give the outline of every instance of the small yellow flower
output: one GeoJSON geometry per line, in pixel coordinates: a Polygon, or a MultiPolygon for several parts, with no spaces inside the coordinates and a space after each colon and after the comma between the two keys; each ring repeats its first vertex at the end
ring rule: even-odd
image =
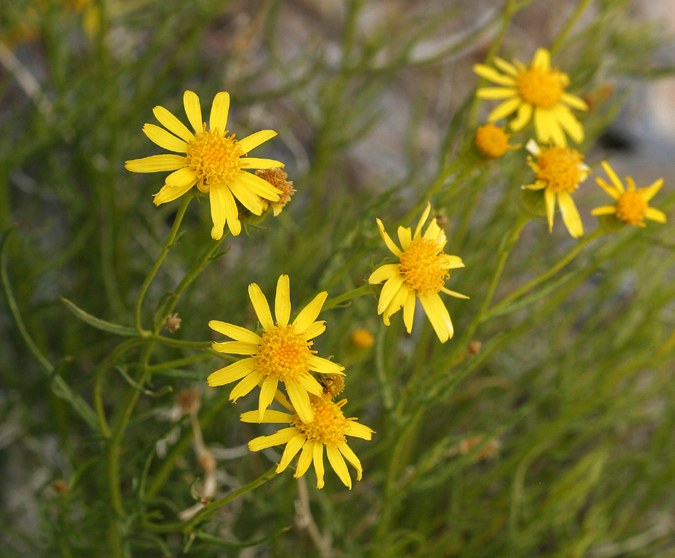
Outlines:
{"type": "Polygon", "coordinates": [[[276,469],[277,473],[284,471],[298,452],[302,449],[294,476],[298,478],[304,475],[313,461],[317,482],[317,488],[321,489],[324,485],[324,465],[323,456],[324,446],[330,464],[342,482],[351,490],[352,482],[345,462],[345,458],[357,471],[357,481],[362,479],[362,467],[358,458],[347,444],[346,435],[371,440],[374,431],[362,424],[358,423],[356,418],[345,418],[341,408],[347,403],[346,399],[335,404],[329,395],[319,396],[310,395],[310,402],[313,412],[313,419],[308,421],[301,418],[297,412],[278,391],[276,400],[294,414],[271,410],[266,410],[260,422],[256,411],[242,413],[241,418],[242,422],[286,423],[292,425],[278,431],[272,435],[255,438],[248,443],[250,451],[258,451],[274,446],[286,444],[282,457],[276,469]]]}
{"type": "Polygon", "coordinates": [[[291,401],[305,422],[312,422],[313,416],[309,394],[321,395],[324,389],[309,371],[325,374],[342,374],[343,367],[331,361],[315,356],[310,348],[313,339],[325,331],[325,322],[316,320],[328,294],[323,291],[299,313],[293,323],[289,324],[291,309],[289,277],[283,274],[278,280],[275,303],[276,325],[273,320],[267,300],[257,284],[249,284],[249,295],[263,330],[261,336],[239,326],[215,320],[209,322],[209,327],[233,339],[227,342],[213,343],[213,349],[226,354],[249,355],[249,357],[214,372],[207,379],[209,386],[218,386],[241,380],[230,393],[230,399],[234,401],[250,392],[257,385],[261,386],[259,398],[258,422],[262,421],[265,409],[271,404],[280,381],[284,383],[291,401]]]}
{"type": "Polygon", "coordinates": [[[602,206],[594,209],[591,213],[596,216],[614,214],[619,219],[631,225],[645,227],[644,218],[662,223],[666,223],[666,216],[662,211],[649,207],[648,203],[661,188],[663,184],[662,178],[645,188],[636,189],[635,181],[630,177],[625,177],[629,187],[626,191],[621,181],[610,165],[603,161],[602,165],[612,184],[607,183],[604,179],[597,177],[596,182],[616,201],[615,205],[602,206]]]}
{"type": "Polygon", "coordinates": [[[579,110],[588,110],[587,104],[579,97],[564,92],[570,80],[566,74],[550,67],[550,51],[539,47],[530,66],[526,66],[516,59],[512,64],[500,58],[495,58],[494,63],[504,74],[486,65],[478,64],[474,66],[474,71],[480,76],[502,86],[480,88],[477,92],[478,97],[484,99],[507,99],[492,111],[487,120],[493,122],[502,119],[517,111],[517,116],[511,121],[510,126],[513,131],[519,131],[533,118],[537,137],[540,142],[545,143],[551,142],[560,146],[566,146],[565,132],[577,143],[581,143],[584,138],[583,127],[572,113],[569,107],[579,110]]]}
{"type": "Polygon", "coordinates": [[[369,330],[365,328],[357,328],[352,332],[351,336],[351,340],[354,345],[360,349],[368,349],[372,347],[375,342],[375,338],[369,330]]]}
{"type": "Polygon", "coordinates": [[[272,185],[281,192],[278,201],[274,202],[268,202],[265,198],[260,198],[263,205],[263,210],[266,211],[270,203],[272,207],[274,216],[278,216],[282,210],[290,201],[291,197],[296,191],[293,187],[293,182],[285,180],[288,176],[287,173],[278,168],[272,168],[264,170],[257,170],[255,174],[272,185]]]}
{"type": "Polygon", "coordinates": [[[505,132],[504,128],[490,123],[477,128],[475,138],[475,143],[480,152],[487,157],[492,158],[498,158],[504,155],[508,150],[517,148],[519,146],[513,146],[508,143],[510,135],[505,132]]]}
{"type": "Polygon", "coordinates": [[[428,203],[413,236],[411,228],[398,227],[398,236],[402,249],[395,244],[385,230],[381,221],[377,219],[379,231],[388,249],[399,258],[399,263],[382,265],[369,276],[369,284],[377,284],[386,281],[381,292],[378,305],[378,314],[383,314],[384,324],[390,325],[389,317],[403,307],[403,319],[409,334],[412,330],[416,299],[418,297],[440,341],[444,342],[453,337],[454,331],[449,314],[438,293],[443,292],[451,296],[464,299],[469,298],[445,288],[445,281],[449,276],[448,270],[464,267],[460,257],[447,255],[443,251],[446,241],[445,234],[434,218],[422,237],[421,230],[432,208],[428,203]]]}
{"type": "Polygon", "coordinates": [[[591,173],[590,168],[583,163],[583,155],[574,149],[567,147],[540,147],[531,139],[525,147],[537,158],[536,164],[528,156],[528,164],[534,170],[536,179],[534,183],[522,187],[531,190],[544,190],[546,210],[550,233],[552,229],[555,209],[555,202],[557,197],[564,224],[573,238],[577,238],[583,235],[583,225],[580,217],[571,195],[591,173]]]}
{"type": "Polygon", "coordinates": [[[143,131],[150,140],[162,148],[185,155],[163,154],[127,161],[125,166],[129,171],[143,173],[173,171],[165,180],[165,185],[155,196],[154,203],[158,205],[174,200],[187,193],[195,184],[202,193],[209,194],[213,224],[211,235],[216,240],[221,239],[226,221],[232,235],[240,235],[241,229],[235,198],[253,214],[260,215],[263,211],[262,198],[274,202],[278,201],[280,192],[266,181],[245,170],[284,167],[283,163],[274,160],[244,157],[253,149],[276,135],[272,130],[259,131],[239,141],[226,130],[231,98],[227,92],[221,92],[216,95],[211,109],[209,130],[203,121],[199,97],[190,90],[184,93],[184,107],[189,121],[194,130],[194,134],[168,110],[160,106],[153,108],[154,116],[167,130],[152,124],[144,124],[143,131]]]}

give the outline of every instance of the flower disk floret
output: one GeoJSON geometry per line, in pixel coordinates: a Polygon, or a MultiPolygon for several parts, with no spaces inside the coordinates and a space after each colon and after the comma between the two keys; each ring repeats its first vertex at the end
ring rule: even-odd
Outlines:
{"type": "Polygon", "coordinates": [[[358,458],[347,444],[346,436],[357,437],[370,441],[374,431],[362,424],[358,423],[356,418],[345,418],[342,409],[347,402],[346,399],[335,403],[328,394],[318,396],[310,395],[310,403],[313,414],[312,420],[304,420],[279,391],[275,399],[293,414],[267,409],[259,421],[256,411],[243,413],[240,419],[244,422],[285,423],[291,425],[271,435],[258,437],[249,442],[249,450],[256,451],[285,444],[285,449],[276,470],[278,474],[285,470],[296,455],[301,451],[294,477],[298,478],[304,475],[313,463],[317,479],[317,488],[321,489],[324,485],[324,447],[331,466],[345,486],[351,489],[352,483],[345,461],[349,462],[357,471],[357,481],[362,479],[362,467],[358,458]]]}
{"type": "Polygon", "coordinates": [[[603,160],[602,165],[612,184],[607,183],[604,179],[597,177],[595,182],[617,202],[613,205],[602,206],[594,209],[591,213],[597,216],[614,214],[618,219],[631,225],[645,227],[644,218],[662,223],[666,223],[666,215],[661,211],[649,206],[649,202],[661,188],[663,184],[662,178],[645,188],[637,189],[634,180],[630,177],[626,177],[628,189],[624,188],[623,184],[611,166],[603,160]]]}
{"type": "Polygon", "coordinates": [[[567,144],[565,132],[578,144],[584,140],[584,129],[569,108],[587,111],[589,106],[580,98],[565,92],[565,88],[569,85],[569,76],[557,69],[550,68],[550,51],[540,48],[536,52],[531,64],[526,66],[516,59],[512,64],[500,58],[495,58],[494,63],[504,74],[484,64],[476,64],[473,69],[478,75],[501,86],[478,88],[477,97],[484,99],[506,99],[487,116],[490,123],[517,113],[510,123],[512,131],[520,131],[533,119],[538,140],[543,143],[551,142],[562,147],[567,144]]]}
{"type": "Polygon", "coordinates": [[[241,233],[241,224],[235,198],[254,215],[261,215],[264,209],[263,200],[278,202],[281,192],[266,181],[247,170],[284,167],[283,163],[276,160],[245,157],[250,151],[276,135],[273,130],[264,130],[253,134],[239,141],[227,129],[230,100],[228,92],[221,92],[216,95],[211,109],[209,127],[203,122],[199,97],[191,91],[186,91],[183,98],[185,111],[194,133],[168,110],[160,106],[153,108],[154,117],[167,129],[151,124],[144,124],[143,131],[152,142],[167,150],[185,155],[164,154],[126,161],[125,167],[131,172],[144,173],[174,171],[166,177],[165,184],[154,198],[154,203],[158,205],[172,201],[186,194],[194,185],[203,193],[209,195],[213,225],[211,235],[215,239],[221,239],[226,222],[233,236],[241,233]]]}
{"type": "Polygon", "coordinates": [[[382,265],[369,276],[369,284],[377,284],[385,282],[381,292],[378,304],[378,314],[383,314],[384,323],[390,326],[390,316],[403,308],[403,320],[409,334],[412,330],[416,301],[418,297],[440,341],[444,342],[453,337],[454,331],[449,314],[439,295],[439,291],[457,298],[469,298],[465,296],[445,288],[445,282],[449,276],[449,270],[464,267],[461,259],[456,256],[447,255],[442,251],[447,241],[444,231],[438,226],[436,219],[432,220],[423,236],[422,229],[432,207],[428,204],[416,228],[413,236],[411,228],[399,227],[398,232],[401,249],[395,244],[386,231],[381,221],[377,219],[378,228],[387,247],[399,259],[399,263],[382,265]]]}
{"type": "Polygon", "coordinates": [[[248,357],[213,373],[207,379],[209,386],[220,386],[240,380],[229,395],[232,402],[252,391],[256,385],[260,385],[258,422],[262,422],[264,412],[273,400],[279,383],[284,383],[289,397],[299,416],[306,422],[313,422],[313,413],[309,394],[322,395],[323,388],[310,372],[314,371],[323,374],[342,374],[343,367],[331,361],[316,356],[310,348],[315,338],[325,331],[325,321],[316,321],[328,293],[322,292],[300,312],[294,321],[289,324],[291,310],[289,276],[283,275],[278,279],[275,302],[276,324],[273,319],[267,300],[258,285],[254,283],[249,286],[249,295],[263,330],[260,335],[239,326],[215,320],[208,322],[212,329],[235,340],[212,344],[214,350],[227,354],[248,355],[248,357]]]}

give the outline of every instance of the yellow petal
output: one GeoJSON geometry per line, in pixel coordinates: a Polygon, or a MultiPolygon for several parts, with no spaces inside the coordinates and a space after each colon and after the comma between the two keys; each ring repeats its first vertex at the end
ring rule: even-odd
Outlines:
{"type": "Polygon", "coordinates": [[[342,482],[351,490],[352,486],[352,482],[344,459],[337,447],[330,445],[326,445],[326,453],[330,464],[342,482]]]}
{"type": "Polygon", "coordinates": [[[280,326],[287,327],[291,312],[290,289],[290,284],[288,275],[281,275],[278,280],[277,284],[275,302],[275,314],[277,322],[280,326]]]}
{"type": "Polygon", "coordinates": [[[487,87],[477,89],[476,96],[481,99],[503,99],[518,96],[518,90],[514,88],[504,87],[487,87]]]}
{"type": "Polygon", "coordinates": [[[258,384],[260,379],[259,372],[253,371],[242,379],[233,389],[229,396],[229,399],[234,402],[235,402],[241,397],[246,395],[252,391],[258,384]]]}
{"type": "Polygon", "coordinates": [[[274,131],[270,130],[263,130],[248,136],[240,141],[239,140],[239,145],[241,146],[244,153],[248,153],[256,147],[276,136],[278,134],[274,131]]]}
{"type": "Polygon", "coordinates": [[[247,423],[292,423],[293,419],[293,415],[288,414],[281,411],[267,409],[263,414],[263,418],[260,422],[258,410],[245,412],[240,415],[240,421],[247,423]]]}
{"type": "Polygon", "coordinates": [[[601,206],[594,209],[591,212],[592,215],[597,216],[604,215],[615,214],[617,209],[615,205],[610,205],[606,206],[601,206]]]}
{"type": "Polygon", "coordinates": [[[383,313],[399,290],[404,283],[404,278],[402,275],[398,274],[387,280],[380,294],[378,305],[378,315],[383,313]]]}
{"type": "Polygon", "coordinates": [[[603,168],[610,179],[612,183],[617,190],[622,193],[625,191],[623,184],[615,172],[607,162],[603,161],[601,163],[603,168]]]}
{"type": "Polygon", "coordinates": [[[345,374],[341,371],[345,368],[336,363],[323,358],[319,357],[315,355],[310,355],[308,359],[308,365],[311,370],[321,373],[330,374],[334,374],[343,375],[345,374]]]}
{"type": "Polygon", "coordinates": [[[193,169],[186,167],[175,171],[166,177],[165,184],[172,187],[184,188],[190,185],[190,187],[195,184],[197,180],[197,176],[193,169]]]}
{"type": "Polygon", "coordinates": [[[522,101],[520,97],[515,97],[505,101],[499,105],[489,114],[488,119],[489,122],[493,122],[499,120],[508,116],[518,109],[521,105],[522,101]]]}
{"type": "Polygon", "coordinates": [[[229,193],[229,190],[223,186],[217,186],[211,188],[209,193],[211,214],[213,225],[211,233],[211,237],[216,240],[220,239],[222,236],[227,218],[227,204],[226,197],[229,193]]]}
{"type": "Polygon", "coordinates": [[[497,71],[489,66],[482,64],[477,64],[473,66],[474,72],[481,77],[498,84],[507,86],[511,86],[515,85],[515,80],[509,76],[505,76],[501,74],[497,71]]]}
{"type": "Polygon", "coordinates": [[[162,128],[153,124],[149,124],[145,123],[142,130],[151,141],[160,147],[175,152],[186,153],[187,147],[188,144],[174,135],[162,128]]]}
{"type": "Polygon", "coordinates": [[[252,213],[259,216],[263,211],[263,206],[260,197],[244,186],[242,182],[239,179],[243,173],[237,173],[232,183],[231,181],[228,185],[230,192],[252,213]]]}
{"type": "Polygon", "coordinates": [[[569,108],[562,104],[558,104],[552,109],[555,116],[559,122],[572,139],[578,144],[582,143],[584,139],[584,130],[581,124],[572,113],[569,108]]]}
{"type": "Polygon", "coordinates": [[[280,473],[284,471],[298,452],[304,446],[307,441],[306,435],[298,434],[289,441],[286,446],[281,459],[275,472],[280,473]]]}
{"type": "Polygon", "coordinates": [[[444,293],[456,298],[465,299],[470,299],[470,297],[454,291],[452,291],[444,287],[442,287],[440,292],[444,292],[444,293]]]}
{"type": "Polygon", "coordinates": [[[191,141],[195,139],[195,137],[183,123],[169,111],[163,107],[157,105],[153,110],[154,115],[161,124],[171,132],[185,141],[189,143],[191,141]]]}
{"type": "Polygon", "coordinates": [[[408,333],[412,332],[414,318],[414,314],[416,303],[416,296],[414,290],[409,290],[405,301],[403,307],[403,317],[405,326],[408,333]]]}
{"type": "Polygon", "coordinates": [[[429,215],[431,210],[431,205],[428,201],[425,209],[416,227],[415,232],[413,238],[415,240],[419,239],[421,235],[421,230],[429,215]]]}
{"type": "Polygon", "coordinates": [[[560,208],[563,221],[567,228],[573,238],[578,238],[584,234],[583,225],[580,216],[573,200],[569,192],[563,191],[558,194],[558,201],[560,208]]]}
{"type": "Polygon", "coordinates": [[[612,197],[613,199],[618,200],[621,196],[622,191],[617,191],[614,187],[609,184],[603,179],[600,177],[596,177],[596,183],[612,197]]]}
{"type": "Polygon", "coordinates": [[[259,286],[253,282],[248,288],[248,293],[259,321],[265,331],[271,331],[274,327],[274,323],[272,319],[271,312],[266,298],[259,286]]]}
{"type": "Polygon", "coordinates": [[[362,467],[359,459],[349,447],[345,441],[338,443],[337,447],[347,461],[356,469],[357,473],[357,480],[361,480],[362,476],[362,467]]]}
{"type": "Polygon", "coordinates": [[[264,381],[261,387],[259,395],[258,420],[259,424],[264,419],[264,412],[272,402],[278,385],[278,377],[269,376],[264,381]]]}
{"type": "Polygon", "coordinates": [[[532,105],[528,103],[524,103],[519,107],[517,115],[514,119],[510,121],[510,128],[516,132],[521,130],[528,124],[532,117],[532,111],[533,113],[532,105]]]}
{"type": "Polygon", "coordinates": [[[312,462],[314,451],[314,447],[316,442],[308,440],[304,445],[296,467],[296,471],[294,474],[294,478],[299,478],[304,475],[307,471],[312,462]]]}
{"type": "Polygon", "coordinates": [[[411,289],[404,283],[394,295],[390,302],[384,311],[383,316],[384,322],[386,326],[390,325],[389,318],[390,316],[399,311],[406,301],[408,293],[411,289]]]}
{"type": "MultiPolygon", "coordinates": [[[[233,236],[239,235],[241,231],[241,223],[238,218],[238,211],[236,203],[228,187],[222,186],[218,190],[222,190],[219,195],[224,203],[226,218],[229,230],[233,236]]],[[[222,238],[222,229],[221,232],[217,239],[222,238]]],[[[212,231],[212,238],[215,231],[215,227],[212,231]]],[[[213,191],[214,187],[210,190],[213,191]]]]}
{"type": "Polygon", "coordinates": [[[549,226],[549,232],[552,232],[553,223],[554,219],[555,205],[555,194],[550,188],[546,188],[544,193],[545,197],[546,213],[549,226]]]}
{"type": "Polygon", "coordinates": [[[219,92],[215,97],[212,106],[210,116],[210,130],[214,130],[217,129],[224,133],[227,129],[227,125],[230,103],[230,95],[226,92],[219,92]]]}
{"type": "Polygon", "coordinates": [[[323,488],[324,484],[324,475],[323,452],[323,444],[318,442],[314,445],[313,454],[313,461],[315,472],[317,479],[317,488],[319,489],[323,488]]]}
{"type": "Polygon", "coordinates": [[[195,133],[202,132],[204,128],[200,103],[198,96],[193,91],[186,91],[183,96],[184,108],[189,121],[193,128],[195,133]]]}
{"type": "MultiPolygon", "coordinates": [[[[437,240],[437,238],[442,231],[438,224],[436,219],[434,217],[422,237],[433,240],[437,240]]],[[[444,238],[439,239],[439,243],[444,241],[444,238]]]]}
{"type": "Polygon", "coordinates": [[[535,127],[537,127],[537,123],[546,131],[547,136],[546,140],[539,136],[539,129],[537,128],[536,131],[538,139],[542,142],[550,140],[556,145],[564,148],[567,144],[566,138],[561,126],[552,110],[539,108],[535,108],[535,127]]]}
{"type": "Polygon", "coordinates": [[[460,257],[452,255],[445,255],[443,261],[443,262],[440,266],[441,269],[454,269],[461,268],[465,267],[465,265],[460,257]]]}
{"type": "Polygon", "coordinates": [[[225,342],[215,342],[211,345],[213,349],[219,352],[227,354],[250,355],[255,354],[258,350],[260,344],[257,344],[239,341],[229,341],[225,342]]]}
{"type": "Polygon", "coordinates": [[[290,427],[288,428],[282,429],[269,436],[264,436],[256,438],[250,441],[248,445],[251,451],[259,451],[271,447],[286,444],[294,437],[298,435],[298,430],[294,427],[290,427]]]}
{"type": "Polygon", "coordinates": [[[180,187],[166,185],[160,189],[160,190],[154,197],[153,204],[158,205],[172,201],[173,201],[188,192],[194,185],[194,183],[187,183],[180,187]]]}
{"type": "Polygon", "coordinates": [[[411,231],[410,227],[406,228],[399,226],[397,231],[399,240],[401,246],[404,251],[408,248],[411,242],[411,231]]]}
{"type": "Polygon", "coordinates": [[[544,71],[550,69],[550,53],[547,49],[539,48],[536,52],[533,59],[532,64],[533,67],[544,71]]]}
{"type": "Polygon", "coordinates": [[[169,154],[161,154],[139,159],[131,160],[125,162],[125,168],[131,172],[142,173],[146,173],[168,171],[174,171],[186,167],[187,163],[186,158],[182,156],[169,154]]]}
{"type": "Polygon", "coordinates": [[[275,400],[281,405],[288,410],[295,414],[295,410],[287,399],[286,396],[280,391],[278,389],[275,395],[275,400]]]}
{"type": "Polygon", "coordinates": [[[362,424],[355,421],[349,421],[348,429],[345,429],[345,434],[349,436],[356,437],[367,440],[371,440],[374,431],[368,427],[362,424]]]}
{"type": "Polygon", "coordinates": [[[495,57],[493,60],[494,64],[502,71],[511,75],[515,77],[518,75],[518,71],[514,65],[499,57],[495,57]]]}
{"type": "Polygon", "coordinates": [[[241,171],[236,174],[236,181],[243,186],[255,194],[270,201],[278,201],[280,192],[268,182],[261,178],[251,173],[241,171]]]}
{"type": "Polygon", "coordinates": [[[228,366],[218,370],[209,375],[207,379],[208,386],[221,386],[239,380],[253,371],[254,359],[248,358],[236,362],[228,366]]]}
{"type": "Polygon", "coordinates": [[[208,324],[210,328],[237,341],[242,341],[250,343],[259,344],[262,340],[260,336],[242,327],[216,320],[211,320],[208,324]]]}
{"type": "Polygon", "coordinates": [[[389,279],[394,276],[400,274],[399,264],[387,264],[381,266],[374,271],[370,276],[368,280],[369,284],[378,284],[389,279]]]}
{"type": "Polygon", "coordinates": [[[318,294],[298,315],[294,320],[293,324],[297,333],[303,333],[314,323],[320,312],[327,297],[328,293],[324,291],[318,294]]]}
{"type": "Polygon", "coordinates": [[[380,234],[388,249],[398,257],[402,254],[401,250],[396,246],[386,231],[382,223],[378,218],[376,220],[380,234]]]}
{"type": "Polygon", "coordinates": [[[640,189],[639,192],[640,196],[647,202],[651,200],[654,196],[661,188],[664,182],[663,177],[644,189],[640,189]]]}
{"type": "Polygon", "coordinates": [[[666,223],[667,218],[665,214],[661,211],[655,208],[648,207],[645,212],[645,217],[652,220],[662,223],[666,223]]]}
{"type": "Polygon", "coordinates": [[[580,110],[588,110],[589,108],[587,104],[584,100],[577,96],[566,93],[563,93],[560,100],[573,108],[580,110]]]}
{"type": "Polygon", "coordinates": [[[320,335],[326,330],[325,321],[316,321],[308,327],[303,333],[303,337],[307,340],[311,340],[320,335]]]}
{"type": "Polygon", "coordinates": [[[305,423],[311,423],[314,419],[314,414],[310,404],[310,401],[308,393],[301,385],[295,382],[287,382],[285,385],[290,401],[301,421],[305,423]]]}
{"type": "Polygon", "coordinates": [[[259,169],[282,168],[285,166],[282,162],[275,160],[270,159],[258,158],[240,157],[240,167],[243,169],[259,169]]]}
{"type": "Polygon", "coordinates": [[[319,383],[312,375],[308,373],[304,373],[297,377],[297,381],[301,387],[305,389],[308,393],[319,396],[323,394],[323,387],[319,383]]]}
{"type": "Polygon", "coordinates": [[[437,293],[426,293],[418,295],[426,314],[430,321],[439,339],[443,343],[454,336],[454,329],[448,311],[440,297],[437,293]]]}
{"type": "Polygon", "coordinates": [[[549,126],[549,122],[546,116],[548,114],[538,107],[534,109],[534,119],[535,133],[540,143],[549,143],[552,139],[552,138],[549,126]]]}

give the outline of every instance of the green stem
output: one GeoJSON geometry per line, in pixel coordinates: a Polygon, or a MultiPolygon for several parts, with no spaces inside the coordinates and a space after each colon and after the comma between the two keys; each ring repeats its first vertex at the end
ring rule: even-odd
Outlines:
{"type": "Polygon", "coordinates": [[[170,232],[161,252],[143,283],[140,289],[135,303],[134,316],[135,326],[138,332],[142,335],[148,333],[142,328],[141,319],[141,313],[143,301],[146,293],[168,252],[174,244],[179,229],[185,213],[193,195],[183,195],[177,214],[170,232]]]}
{"type": "Polygon", "coordinates": [[[583,13],[594,0],[580,0],[580,1],[575,10],[561,30],[558,34],[550,49],[551,55],[554,55],[560,48],[566,39],[568,35],[583,13]]]}
{"type": "Polygon", "coordinates": [[[258,478],[239,489],[231,493],[227,496],[209,503],[192,518],[188,521],[163,524],[159,524],[146,521],[143,522],[144,527],[155,532],[177,532],[190,533],[197,524],[213,515],[217,509],[233,501],[260,486],[276,475],[277,464],[270,469],[258,478]]]}
{"type": "Polygon", "coordinates": [[[322,311],[334,308],[344,302],[366,295],[373,294],[373,287],[368,284],[362,286],[326,301],[322,307],[322,311]]]}
{"type": "Polygon", "coordinates": [[[565,256],[552,267],[542,274],[507,296],[489,310],[484,312],[484,320],[498,313],[504,308],[540,284],[553,276],[575,258],[585,247],[589,243],[603,235],[604,231],[599,227],[589,235],[585,237],[565,256]]]}

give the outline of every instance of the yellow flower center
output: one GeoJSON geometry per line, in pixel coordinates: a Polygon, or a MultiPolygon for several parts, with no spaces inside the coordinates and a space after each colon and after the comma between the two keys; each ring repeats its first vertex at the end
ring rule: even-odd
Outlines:
{"type": "Polygon", "coordinates": [[[346,399],[336,403],[331,400],[329,396],[319,397],[310,395],[310,404],[314,414],[314,420],[310,423],[303,423],[297,414],[293,417],[292,424],[303,435],[309,440],[318,442],[325,445],[336,445],[342,442],[346,441],[345,432],[349,427],[350,420],[345,418],[341,409],[347,401],[346,399]]]}
{"type": "Polygon", "coordinates": [[[558,103],[563,93],[563,74],[549,69],[545,71],[532,67],[520,73],[517,77],[516,82],[517,88],[523,100],[537,107],[546,108],[550,108],[558,103]]]}
{"type": "Polygon", "coordinates": [[[437,242],[427,238],[420,238],[411,242],[409,246],[400,256],[399,268],[409,288],[414,289],[420,293],[439,292],[449,276],[448,270],[441,268],[445,254],[440,250],[437,242]]]}
{"type": "Polygon", "coordinates": [[[205,131],[195,134],[195,139],[188,144],[187,150],[187,162],[189,167],[196,172],[198,179],[197,185],[202,192],[207,193],[211,187],[232,181],[235,175],[240,169],[240,158],[244,153],[238,141],[234,139],[234,134],[227,138],[227,131],[223,132],[217,129],[205,131]]]}
{"type": "Polygon", "coordinates": [[[510,136],[502,128],[491,123],[480,127],[476,131],[475,143],[479,150],[486,156],[492,158],[500,158],[509,148],[508,140],[510,136]]]}
{"type": "Polygon", "coordinates": [[[631,225],[637,225],[642,223],[645,213],[648,207],[648,203],[635,191],[627,191],[621,195],[616,204],[616,216],[621,220],[631,225]]]}
{"type": "Polygon", "coordinates": [[[303,336],[296,333],[293,325],[283,326],[277,326],[262,334],[262,341],[254,358],[256,370],[264,377],[271,376],[277,377],[280,381],[295,380],[309,371],[308,361],[312,351],[308,348],[314,343],[306,340],[303,336]]]}
{"type": "Polygon", "coordinates": [[[537,179],[546,183],[548,188],[557,193],[566,191],[571,192],[576,190],[583,177],[581,167],[583,159],[583,155],[574,149],[566,147],[559,147],[542,148],[539,155],[535,166],[533,165],[537,179]]]}

